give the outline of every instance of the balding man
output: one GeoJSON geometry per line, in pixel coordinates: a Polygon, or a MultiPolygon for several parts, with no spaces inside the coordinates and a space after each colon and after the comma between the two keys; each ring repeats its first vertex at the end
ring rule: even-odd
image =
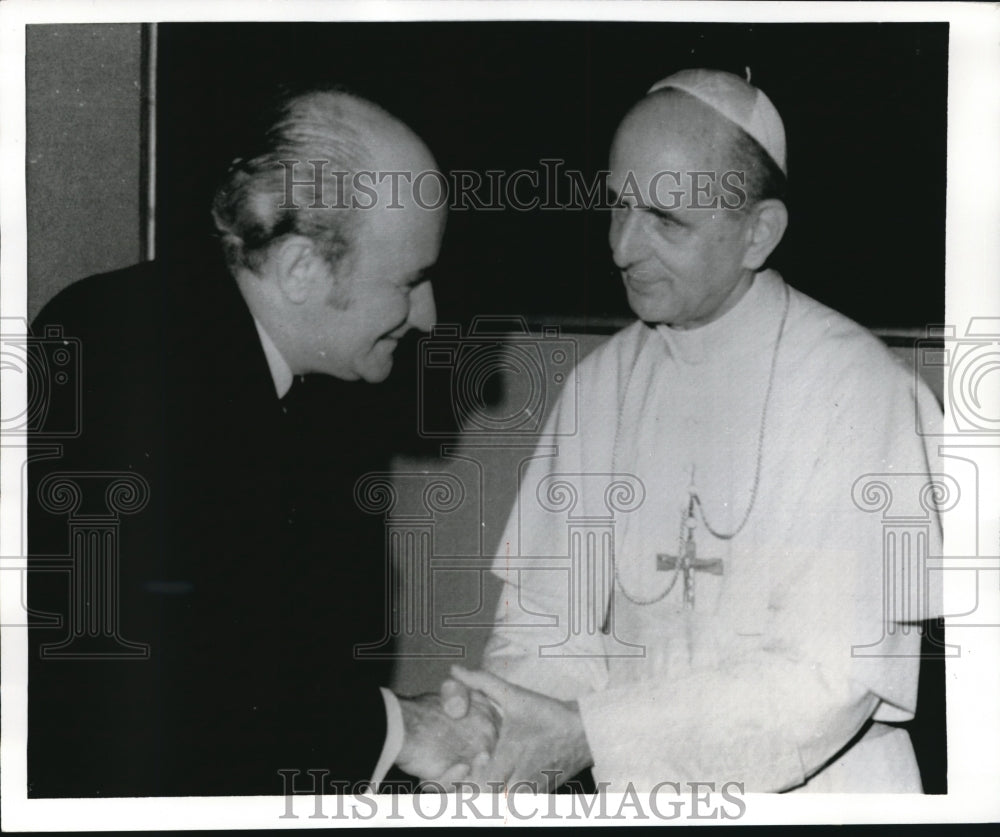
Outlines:
{"type": "MultiPolygon", "coordinates": [[[[557,572],[511,572],[505,555],[494,569],[505,583],[482,672],[455,671],[456,678],[494,699],[505,718],[494,760],[471,778],[556,784],[587,766],[614,791],[689,782],[739,783],[749,791],[920,791],[920,779],[907,732],[897,724],[914,717],[920,635],[890,620],[928,616],[920,578],[900,579],[911,566],[884,564],[882,520],[856,506],[851,491],[859,477],[877,472],[928,476],[934,453],[919,433],[940,424],[940,409],[930,392],[866,330],[787,285],[765,262],[785,233],[785,136],[780,116],[765,94],[730,73],[688,69],[663,80],[629,111],[613,139],[609,181],[619,200],[611,218],[610,245],[637,320],[583,360],[565,390],[578,404],[557,404],[546,429],[560,445],[556,458],[538,453],[522,480],[519,501],[500,543],[520,544],[521,556],[566,554],[567,518],[542,507],[544,485],[571,484],[576,520],[601,520],[617,512],[613,558],[569,581],[557,572]],[[616,480],[634,490],[635,508],[616,510],[606,487],[616,480]],[[605,624],[587,627],[588,603],[596,603],[605,624]],[[884,610],[889,591],[914,598],[884,610]]],[[[940,529],[933,529],[928,554],[938,554],[940,529]]]]}
{"type": "Polygon", "coordinates": [[[33,572],[28,589],[34,610],[58,614],[64,627],[33,626],[29,694],[28,778],[31,796],[239,795],[345,791],[382,778],[394,762],[410,774],[430,779],[453,762],[491,748],[496,729],[485,707],[458,724],[442,714],[437,696],[398,700],[387,689],[390,660],[357,659],[354,646],[388,635],[381,521],[359,511],[352,490],[361,473],[379,469],[387,448],[366,384],[388,376],[397,342],[410,329],[428,330],[436,317],[427,271],[437,260],[446,214],[418,205],[402,173],[434,172],[437,164],[424,144],[408,127],[372,103],[343,92],[311,91],[284,100],[224,175],[212,210],[223,248],[215,264],[179,256],[75,283],[50,303],[33,325],[38,334],[55,325],[82,346],[82,435],[64,440],[62,454],[32,467],[31,549],[34,556],[68,554],[66,514],[107,514],[112,476],[128,485],[136,508],[113,507],[122,516],[116,544],[101,544],[103,567],[121,563],[104,599],[75,595],[88,584],[79,566],[72,574],[33,572]],[[85,509],[54,504],[46,476],[58,472],[78,487],[85,509]],[[68,644],[59,642],[83,623],[88,628],[68,644]]]}

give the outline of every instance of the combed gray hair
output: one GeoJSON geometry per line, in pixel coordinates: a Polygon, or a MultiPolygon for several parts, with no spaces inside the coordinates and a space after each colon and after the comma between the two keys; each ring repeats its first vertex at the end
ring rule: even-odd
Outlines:
{"type": "Polygon", "coordinates": [[[310,90],[284,99],[265,115],[263,129],[250,142],[251,154],[234,159],[214,195],[212,214],[230,270],[241,266],[257,273],[266,260],[270,246],[289,234],[310,237],[333,268],[350,250],[361,213],[350,211],[352,173],[369,167],[370,152],[365,142],[364,125],[373,113],[385,113],[377,105],[340,89],[310,90]],[[317,187],[312,182],[316,172],[322,172],[317,187]]]}

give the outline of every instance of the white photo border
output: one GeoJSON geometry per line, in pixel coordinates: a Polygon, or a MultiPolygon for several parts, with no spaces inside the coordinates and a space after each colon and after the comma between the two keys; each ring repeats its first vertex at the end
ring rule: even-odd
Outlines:
{"type": "MultiPolygon", "coordinates": [[[[960,329],[974,317],[1000,315],[1000,119],[1000,7],[958,3],[784,3],[550,2],[297,2],[235,1],[93,2],[11,0],[0,5],[0,58],[3,84],[0,90],[0,232],[0,313],[6,321],[26,318],[24,32],[27,23],[173,21],[277,21],[538,20],[752,22],[949,22],[948,129],[946,263],[946,321],[960,329]]],[[[287,817],[284,797],[42,800],[26,799],[26,631],[14,628],[2,632],[2,724],[0,790],[4,830],[49,831],[274,828],[407,825],[462,826],[472,824],[475,812],[456,808],[453,797],[438,816],[439,803],[420,797],[348,798],[340,819],[333,798],[325,801],[325,818],[310,818],[314,803],[307,797],[295,797],[295,817],[287,817]]],[[[855,795],[745,795],[745,812],[732,824],[980,822],[1000,820],[1000,665],[1000,630],[968,629],[962,634],[963,657],[947,661],[948,794],[939,796],[855,795]]],[[[664,821],[612,794],[604,810],[624,813],[623,818],[571,817],[571,797],[504,800],[497,815],[474,823],[484,825],[658,824],[664,821]]],[[[985,555],[1000,556],[1000,437],[970,439],[962,448],[979,466],[979,542],[985,555]]],[[[6,437],[0,459],[0,556],[21,555],[23,438],[6,437]]],[[[979,611],[991,625],[1000,625],[1000,583],[982,584],[979,611]]],[[[0,623],[22,610],[18,585],[0,582],[0,623]]],[[[4,378],[3,399],[14,412],[26,403],[24,384],[4,378]]],[[[945,554],[953,554],[949,546],[971,521],[947,517],[945,554]]],[[[687,818],[684,824],[721,824],[720,820],[687,818]]],[[[493,813],[493,807],[480,800],[474,809],[493,813]]],[[[987,412],[1000,415],[996,401],[987,412]]],[[[946,613],[952,589],[946,585],[946,613]]]]}

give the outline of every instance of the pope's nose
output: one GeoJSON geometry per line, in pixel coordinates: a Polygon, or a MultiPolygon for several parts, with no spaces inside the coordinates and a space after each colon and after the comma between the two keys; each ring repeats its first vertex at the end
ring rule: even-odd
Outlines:
{"type": "Polygon", "coordinates": [[[622,209],[613,211],[609,237],[613,259],[617,267],[624,270],[637,261],[640,255],[641,239],[639,227],[641,223],[640,213],[636,210],[622,209]]]}

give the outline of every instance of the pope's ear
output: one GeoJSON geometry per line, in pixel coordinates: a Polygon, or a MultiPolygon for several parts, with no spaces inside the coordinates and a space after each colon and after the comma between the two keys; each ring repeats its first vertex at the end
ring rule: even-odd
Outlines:
{"type": "Polygon", "coordinates": [[[749,242],[743,260],[743,267],[753,270],[760,269],[781,240],[787,227],[788,219],[787,207],[780,199],[764,199],[750,208],[750,225],[748,233],[749,242]]]}
{"type": "Polygon", "coordinates": [[[323,291],[320,285],[329,278],[325,269],[325,262],[317,252],[313,242],[305,236],[292,235],[283,239],[272,252],[276,280],[283,295],[293,304],[303,304],[318,290],[323,291]]]}

